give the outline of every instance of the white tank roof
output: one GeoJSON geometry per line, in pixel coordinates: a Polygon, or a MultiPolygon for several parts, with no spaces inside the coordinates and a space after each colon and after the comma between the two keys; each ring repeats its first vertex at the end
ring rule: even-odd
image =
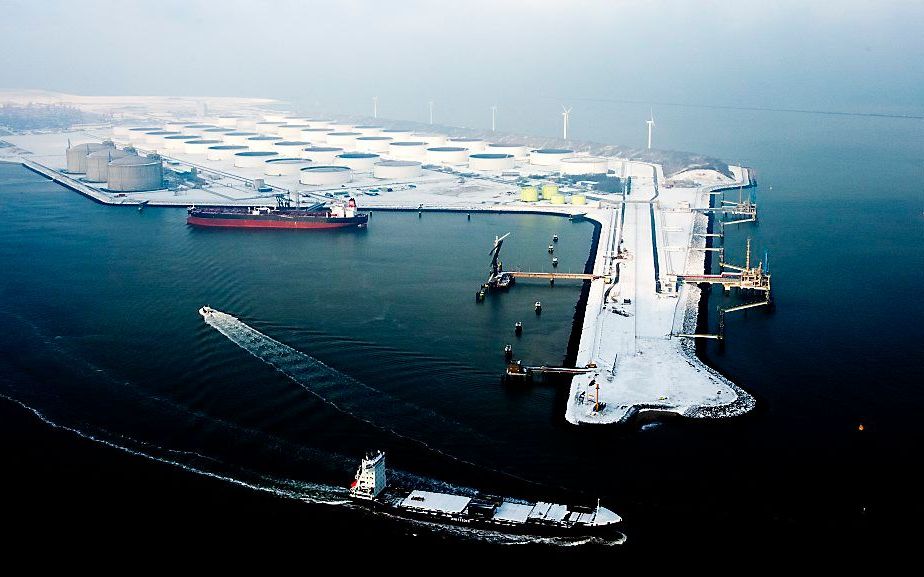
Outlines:
{"type": "Polygon", "coordinates": [[[310,185],[335,185],[344,184],[352,180],[352,172],[348,167],[340,166],[330,166],[320,165],[318,166],[311,166],[304,168],[300,171],[300,176],[299,180],[301,184],[310,185]]]}

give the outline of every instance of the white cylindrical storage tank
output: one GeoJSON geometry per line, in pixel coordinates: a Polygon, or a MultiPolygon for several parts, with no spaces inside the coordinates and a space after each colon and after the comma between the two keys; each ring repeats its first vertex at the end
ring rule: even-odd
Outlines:
{"type": "Polygon", "coordinates": [[[309,161],[298,158],[274,158],[265,161],[264,174],[270,176],[286,176],[299,174],[300,170],[308,165],[309,161]]]}
{"type": "Polygon", "coordinates": [[[130,126],[112,126],[112,132],[114,137],[119,137],[124,139],[128,139],[130,132],[130,126]]]}
{"type": "Polygon", "coordinates": [[[469,153],[468,149],[463,147],[451,146],[441,146],[427,149],[427,162],[435,164],[452,165],[460,165],[464,164],[468,161],[469,153]]]}
{"type": "Polygon", "coordinates": [[[351,124],[339,122],[331,122],[328,126],[332,132],[355,132],[353,129],[353,125],[351,124]]]}
{"type": "Polygon", "coordinates": [[[242,145],[247,146],[247,140],[252,137],[258,136],[257,133],[241,131],[232,131],[220,135],[220,139],[226,144],[233,145],[242,145]]]}
{"type": "Polygon", "coordinates": [[[111,191],[124,192],[132,192],[158,190],[163,188],[163,167],[161,158],[151,158],[134,155],[128,155],[121,158],[115,159],[108,164],[107,189],[111,191]]]}
{"type": "Polygon", "coordinates": [[[304,124],[289,124],[280,126],[278,135],[287,140],[298,140],[302,138],[301,131],[310,127],[304,124]]]}
{"type": "Polygon", "coordinates": [[[529,150],[527,146],[523,144],[491,143],[485,147],[485,152],[492,153],[511,154],[518,160],[526,160],[529,156],[529,150]]]}
{"type": "Polygon", "coordinates": [[[273,122],[264,121],[260,122],[257,122],[255,127],[256,131],[262,135],[278,136],[280,128],[286,123],[282,122],[273,122]]]}
{"type": "Polygon", "coordinates": [[[468,149],[470,153],[478,153],[483,151],[486,145],[485,141],[483,139],[471,137],[459,137],[448,139],[447,144],[449,146],[460,146],[468,149]]]}
{"type": "Polygon", "coordinates": [[[607,174],[609,167],[609,162],[607,158],[591,156],[570,156],[561,159],[560,164],[560,169],[562,174],[571,175],[598,174],[607,174]]]}
{"type": "Polygon", "coordinates": [[[263,122],[276,123],[284,123],[289,115],[289,112],[271,112],[263,114],[263,122]]]}
{"type": "Polygon", "coordinates": [[[244,145],[232,145],[224,144],[222,145],[216,145],[208,147],[206,154],[207,154],[207,160],[213,161],[232,160],[237,153],[247,151],[248,147],[244,145]]]}
{"type": "Polygon", "coordinates": [[[408,141],[412,131],[403,129],[383,129],[380,133],[381,136],[387,136],[392,138],[396,141],[408,141]]]}
{"type": "Polygon", "coordinates": [[[331,131],[322,127],[309,127],[311,128],[302,129],[300,139],[303,140],[318,144],[324,144],[326,141],[326,134],[331,131]]]}
{"type": "Polygon", "coordinates": [[[238,116],[234,115],[222,115],[217,118],[217,125],[220,127],[231,128],[233,129],[237,127],[238,116]]]}
{"type": "Polygon", "coordinates": [[[174,131],[182,131],[188,122],[186,121],[182,121],[176,120],[178,121],[169,121],[164,124],[163,130],[174,131]]]}
{"type": "Polygon", "coordinates": [[[510,154],[496,153],[477,153],[469,155],[469,168],[473,170],[486,171],[500,171],[510,169],[514,167],[514,156],[510,154]]]}
{"type": "Polygon", "coordinates": [[[326,119],[307,119],[305,123],[309,125],[312,128],[324,129],[329,128],[333,121],[326,119]]]}
{"type": "Polygon", "coordinates": [[[348,167],[342,166],[322,166],[311,166],[301,169],[300,174],[299,183],[307,185],[338,185],[347,183],[352,180],[352,171],[348,167]]]}
{"type": "Polygon", "coordinates": [[[346,166],[356,173],[367,173],[372,171],[374,166],[381,158],[379,154],[372,153],[350,152],[338,154],[333,164],[340,166],[346,166]]]}
{"type": "Polygon", "coordinates": [[[108,179],[108,165],[112,160],[130,155],[130,153],[114,148],[104,148],[88,154],[86,158],[86,180],[93,182],[106,182],[108,179]]]}
{"type": "Polygon", "coordinates": [[[416,133],[411,135],[410,140],[425,142],[428,148],[445,146],[448,138],[444,135],[425,133],[416,133]]]}
{"type": "Polygon", "coordinates": [[[218,127],[210,128],[201,131],[204,138],[221,138],[221,135],[227,133],[234,132],[235,129],[218,127]]]}
{"type": "Polygon", "coordinates": [[[144,144],[148,147],[157,149],[165,147],[165,137],[170,136],[178,135],[181,133],[174,131],[169,131],[159,130],[146,133],[145,135],[144,144]]]}
{"type": "Polygon", "coordinates": [[[626,177],[626,164],[625,160],[616,158],[610,158],[608,161],[608,168],[614,171],[616,175],[622,178],[626,177]]]}
{"type": "Polygon", "coordinates": [[[421,163],[419,162],[400,160],[384,160],[375,164],[373,168],[373,177],[383,179],[406,179],[420,177],[422,173],[421,163]]]}
{"type": "Polygon", "coordinates": [[[185,148],[185,143],[192,140],[196,140],[200,138],[200,135],[181,134],[179,135],[172,135],[164,138],[164,146],[166,151],[178,151],[182,152],[185,148]]]}
{"type": "Polygon", "coordinates": [[[331,132],[326,134],[326,143],[335,146],[351,149],[355,147],[356,139],[362,135],[356,132],[331,132]]]}
{"type": "Polygon", "coordinates": [[[188,123],[184,125],[182,131],[191,132],[197,132],[208,129],[215,128],[213,125],[202,123],[188,123]]]}
{"type": "Polygon", "coordinates": [[[382,131],[384,127],[377,125],[358,125],[353,128],[353,131],[359,133],[364,136],[374,136],[379,135],[382,131]]]}
{"type": "Polygon", "coordinates": [[[355,149],[362,152],[383,153],[387,152],[392,141],[392,137],[382,136],[361,136],[356,138],[355,149]]]}
{"type": "Polygon", "coordinates": [[[304,159],[308,159],[317,164],[330,164],[334,162],[338,154],[345,152],[343,148],[335,147],[306,147],[301,150],[301,157],[304,159]]]}
{"type": "Polygon", "coordinates": [[[278,153],[267,151],[245,151],[234,154],[234,166],[240,168],[262,168],[267,160],[279,157],[278,153]]]}
{"type": "Polygon", "coordinates": [[[114,148],[100,143],[84,143],[71,146],[66,149],[66,169],[68,173],[83,174],[87,172],[87,157],[94,152],[105,149],[114,148]]]}
{"type": "Polygon", "coordinates": [[[183,153],[196,155],[207,154],[209,148],[221,144],[221,140],[215,139],[199,139],[195,140],[185,141],[183,153]]]}
{"type": "Polygon", "coordinates": [[[426,159],[427,144],[421,141],[398,141],[389,143],[388,156],[400,160],[409,160],[422,161],[426,159]]]}
{"type": "Polygon", "coordinates": [[[299,116],[287,116],[282,119],[288,125],[307,125],[309,121],[309,117],[299,116]]]}
{"type": "Polygon", "coordinates": [[[296,140],[295,141],[283,140],[273,143],[273,151],[279,152],[281,156],[288,158],[301,158],[303,149],[311,145],[309,142],[296,140]]]}
{"type": "Polygon", "coordinates": [[[159,130],[158,128],[154,127],[134,127],[129,129],[129,141],[136,143],[143,143],[145,139],[147,133],[159,130]]]}
{"type": "Polygon", "coordinates": [[[257,125],[257,120],[252,118],[238,118],[234,128],[239,131],[245,131],[252,132],[256,131],[257,125]]]}
{"type": "Polygon", "coordinates": [[[538,149],[530,152],[530,164],[537,166],[541,166],[553,168],[558,168],[561,159],[573,155],[574,151],[570,149],[559,149],[549,148],[547,149],[538,149]]]}
{"type": "Polygon", "coordinates": [[[245,143],[249,146],[251,151],[261,151],[272,152],[276,150],[275,143],[282,141],[282,138],[277,136],[255,136],[247,139],[245,143]]]}

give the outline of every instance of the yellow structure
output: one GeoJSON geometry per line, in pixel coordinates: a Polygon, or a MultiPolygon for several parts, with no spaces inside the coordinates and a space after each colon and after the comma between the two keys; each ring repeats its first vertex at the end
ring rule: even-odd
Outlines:
{"type": "Polygon", "coordinates": [[[546,184],[542,186],[542,198],[548,200],[552,198],[552,196],[559,194],[559,186],[552,184],[546,184]]]}
{"type": "Polygon", "coordinates": [[[553,204],[564,204],[566,203],[565,196],[561,194],[553,194],[550,198],[550,202],[553,204]]]}
{"type": "Polygon", "coordinates": [[[586,197],[583,195],[573,195],[571,198],[571,203],[574,205],[582,205],[586,204],[586,197]]]}
{"type": "Polygon", "coordinates": [[[520,195],[520,200],[527,202],[535,202],[539,200],[539,192],[535,186],[526,186],[521,188],[520,195]]]}

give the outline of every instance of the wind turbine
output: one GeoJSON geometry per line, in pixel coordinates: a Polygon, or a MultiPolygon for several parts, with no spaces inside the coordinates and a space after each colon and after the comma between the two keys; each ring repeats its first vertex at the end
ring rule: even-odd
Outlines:
{"type": "Polygon", "coordinates": [[[562,104],[563,113],[562,111],[563,121],[563,139],[567,141],[567,136],[569,116],[572,108],[566,108],[562,104]]]}
{"type": "Polygon", "coordinates": [[[647,148],[650,150],[652,147],[652,129],[655,124],[653,117],[653,111],[650,111],[650,118],[646,122],[648,130],[648,144],[647,148]]]}
{"type": "Polygon", "coordinates": [[[492,104],[491,109],[491,115],[492,129],[491,127],[492,132],[496,131],[496,112],[497,106],[492,104]]]}
{"type": "Polygon", "coordinates": [[[377,103],[378,99],[377,95],[372,97],[373,105],[373,117],[377,119],[377,103]]]}
{"type": "Polygon", "coordinates": [[[432,125],[433,123],[433,110],[434,102],[435,101],[431,100],[428,102],[429,108],[429,124],[432,125]]]}

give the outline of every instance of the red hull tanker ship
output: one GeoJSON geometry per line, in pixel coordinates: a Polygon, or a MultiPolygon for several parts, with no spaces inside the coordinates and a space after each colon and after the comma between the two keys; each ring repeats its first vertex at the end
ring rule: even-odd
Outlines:
{"type": "Polygon", "coordinates": [[[351,198],[347,204],[336,204],[327,209],[323,207],[314,207],[305,209],[282,206],[276,208],[264,207],[207,207],[203,208],[191,207],[188,210],[187,224],[206,227],[241,228],[304,229],[328,229],[352,227],[365,227],[368,221],[368,214],[357,212],[355,200],[351,198]]]}

